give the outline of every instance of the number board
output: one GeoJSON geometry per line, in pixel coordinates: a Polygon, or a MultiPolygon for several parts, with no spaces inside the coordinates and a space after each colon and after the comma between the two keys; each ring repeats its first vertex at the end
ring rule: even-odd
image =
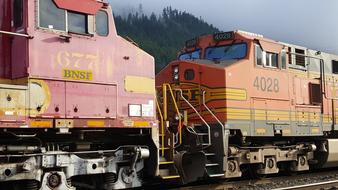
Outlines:
{"type": "Polygon", "coordinates": [[[254,83],[253,85],[256,89],[260,91],[267,92],[279,93],[280,91],[280,84],[279,79],[275,78],[265,77],[259,77],[257,76],[254,81],[254,83]]]}
{"type": "Polygon", "coordinates": [[[214,40],[217,41],[221,41],[225,40],[234,39],[235,35],[234,37],[234,32],[223,32],[225,33],[220,33],[214,34],[214,40]]]}
{"type": "Polygon", "coordinates": [[[191,48],[196,46],[198,42],[198,40],[199,39],[196,38],[186,41],[186,44],[185,44],[187,48],[191,48]]]}

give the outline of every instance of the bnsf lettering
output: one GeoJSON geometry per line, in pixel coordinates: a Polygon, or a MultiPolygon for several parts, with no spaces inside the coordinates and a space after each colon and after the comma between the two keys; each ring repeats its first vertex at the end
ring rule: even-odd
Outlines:
{"type": "Polygon", "coordinates": [[[256,77],[255,81],[253,86],[258,90],[266,92],[273,92],[278,93],[280,90],[279,84],[279,80],[277,79],[268,78],[262,77],[256,77]]]}
{"type": "Polygon", "coordinates": [[[92,80],[92,72],[88,71],[71,70],[64,70],[63,73],[63,78],[77,80],[84,80],[88,81],[92,80]]]}
{"type": "Polygon", "coordinates": [[[196,89],[190,89],[188,90],[183,90],[183,95],[187,100],[192,101],[198,101],[200,97],[200,94],[198,89],[194,90],[196,89]]]}

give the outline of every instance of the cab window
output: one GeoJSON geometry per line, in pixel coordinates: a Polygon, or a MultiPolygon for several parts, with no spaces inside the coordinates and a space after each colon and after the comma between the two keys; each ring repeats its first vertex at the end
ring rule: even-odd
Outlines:
{"type": "Polygon", "coordinates": [[[277,68],[278,66],[278,54],[274,53],[266,52],[266,61],[265,66],[270,67],[277,68]]]}
{"type": "Polygon", "coordinates": [[[63,9],[59,9],[56,5],[53,0],[39,0],[39,27],[48,29],[52,30],[68,32],[79,34],[86,34],[84,35],[92,34],[93,28],[93,16],[85,14],[69,11],[63,9]]]}
{"type": "Polygon", "coordinates": [[[96,33],[100,36],[108,36],[109,32],[108,23],[108,14],[104,11],[99,11],[96,15],[95,19],[96,27],[96,33]]]}
{"type": "Polygon", "coordinates": [[[72,12],[68,12],[67,17],[68,15],[68,31],[71,32],[75,33],[84,34],[88,33],[87,28],[87,15],[83,14],[76,13],[72,12]]]}
{"type": "Polygon", "coordinates": [[[22,26],[23,24],[23,0],[14,0],[13,3],[13,23],[15,28],[18,28],[22,26]]]}
{"type": "Polygon", "coordinates": [[[256,65],[263,66],[263,51],[261,47],[259,46],[261,45],[255,44],[255,55],[256,65]]]}
{"type": "Polygon", "coordinates": [[[66,31],[66,20],[65,22],[66,15],[66,11],[61,9],[57,8],[56,4],[51,0],[40,0],[39,3],[39,26],[45,28],[63,31],[66,31]]]}
{"type": "Polygon", "coordinates": [[[200,56],[201,50],[195,50],[197,51],[187,52],[189,53],[184,53],[179,56],[179,60],[189,60],[200,59],[200,56]]]}
{"type": "Polygon", "coordinates": [[[222,61],[229,60],[242,59],[246,57],[247,51],[247,44],[245,43],[242,43],[238,44],[232,44],[223,46],[211,47],[207,48],[205,51],[205,59],[206,59],[214,61],[222,61]]]}

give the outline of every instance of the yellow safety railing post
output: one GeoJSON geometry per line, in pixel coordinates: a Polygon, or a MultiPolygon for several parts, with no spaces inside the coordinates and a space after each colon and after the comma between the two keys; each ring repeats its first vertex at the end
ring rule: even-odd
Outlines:
{"type": "Polygon", "coordinates": [[[163,89],[163,118],[165,122],[167,119],[167,88],[166,84],[163,84],[162,91],[163,89]]]}
{"type": "Polygon", "coordinates": [[[160,115],[161,125],[161,135],[162,133],[161,140],[161,156],[164,156],[165,151],[164,147],[166,146],[164,146],[165,138],[164,121],[163,116],[158,100],[157,96],[156,98],[156,103],[158,111],[159,117],[160,115]]]}

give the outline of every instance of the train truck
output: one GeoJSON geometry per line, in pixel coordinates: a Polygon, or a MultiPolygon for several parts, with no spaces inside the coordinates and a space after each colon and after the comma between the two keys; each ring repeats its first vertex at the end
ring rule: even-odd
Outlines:
{"type": "Polygon", "coordinates": [[[146,176],[156,176],[158,158],[157,149],[158,137],[155,110],[155,93],[154,58],[117,34],[113,18],[112,7],[104,0],[0,0],[0,7],[0,175],[1,189],[48,190],[52,189],[71,190],[76,188],[93,189],[121,189],[141,186],[146,176]]]}

